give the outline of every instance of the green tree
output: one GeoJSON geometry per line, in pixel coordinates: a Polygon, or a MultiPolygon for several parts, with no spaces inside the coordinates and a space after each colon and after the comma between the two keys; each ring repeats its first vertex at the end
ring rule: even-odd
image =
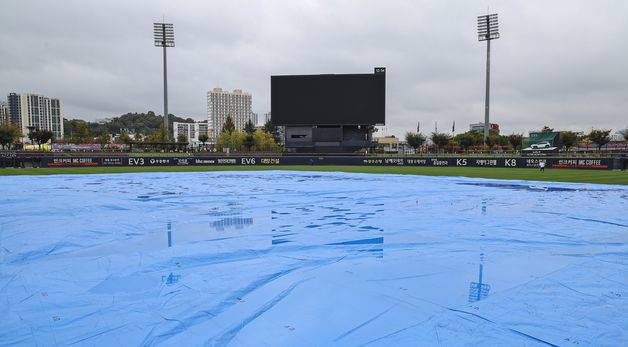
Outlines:
{"type": "Polygon", "coordinates": [[[145,136],[144,138],[144,142],[147,143],[152,143],[163,142],[162,140],[161,142],[161,137],[159,133],[152,132],[145,136]]]}
{"type": "Polygon", "coordinates": [[[100,134],[97,138],[97,142],[103,146],[103,147],[111,142],[111,137],[107,127],[105,124],[102,124],[100,128],[100,134]]]}
{"type": "Polygon", "coordinates": [[[127,132],[123,130],[119,136],[118,139],[118,143],[125,144],[129,144],[132,140],[128,133],[127,132]]]}
{"type": "Polygon", "coordinates": [[[39,149],[41,149],[41,144],[47,143],[48,141],[53,139],[54,135],[52,131],[48,130],[34,130],[29,134],[29,138],[38,144],[39,149]]]}
{"type": "Polygon", "coordinates": [[[216,141],[215,146],[216,150],[220,152],[223,152],[225,148],[229,148],[230,147],[231,137],[231,133],[224,131],[226,132],[222,132],[216,141]]]}
{"type": "Polygon", "coordinates": [[[235,130],[232,132],[228,132],[226,131],[221,133],[216,143],[216,149],[221,152],[228,147],[232,152],[241,151],[244,149],[244,145],[247,134],[244,132],[235,130]]]}
{"type": "Polygon", "coordinates": [[[11,149],[11,144],[15,142],[19,138],[21,134],[19,128],[11,124],[8,124],[0,126],[0,144],[4,150],[4,148],[11,149]]]}
{"type": "Polygon", "coordinates": [[[232,116],[227,116],[227,117],[221,131],[221,133],[225,132],[232,133],[234,130],[235,132],[235,125],[231,117],[232,116]]]}
{"type": "Polygon", "coordinates": [[[142,140],[142,136],[140,132],[138,131],[136,131],[133,137],[134,141],[137,142],[141,142],[142,140]]]}
{"type": "Polygon", "coordinates": [[[523,142],[523,135],[521,134],[510,134],[512,135],[508,135],[508,141],[515,151],[516,151],[518,147],[520,149],[523,142]]]}
{"type": "Polygon", "coordinates": [[[431,136],[432,141],[437,148],[437,152],[438,151],[448,144],[451,137],[450,135],[445,133],[433,132],[431,136]]]}
{"type": "Polygon", "coordinates": [[[461,147],[459,142],[454,138],[456,137],[450,137],[450,138],[447,144],[447,148],[451,149],[454,154],[459,146],[460,147],[461,147]]]}
{"type": "Polygon", "coordinates": [[[541,131],[543,133],[549,133],[554,132],[554,129],[547,126],[544,126],[541,131]]]}
{"type": "Polygon", "coordinates": [[[623,136],[624,140],[624,141],[628,141],[628,128],[621,130],[618,132],[623,136]]]}
{"type": "Polygon", "coordinates": [[[259,129],[253,133],[254,144],[253,147],[253,151],[275,151],[279,150],[279,146],[276,143],[271,133],[269,133],[259,129]]]}
{"type": "Polygon", "coordinates": [[[467,151],[469,147],[481,144],[483,143],[483,136],[481,133],[474,131],[470,131],[463,133],[459,134],[454,137],[460,146],[466,151],[467,151]]]}
{"type": "Polygon", "coordinates": [[[489,135],[486,139],[486,145],[488,149],[492,149],[497,143],[497,138],[494,136],[489,135]]]}
{"type": "Polygon", "coordinates": [[[280,136],[278,127],[273,124],[271,120],[269,120],[264,124],[263,131],[268,133],[271,134],[276,144],[280,143],[280,136]]]}
{"type": "Polygon", "coordinates": [[[498,135],[500,134],[496,135],[496,143],[501,146],[507,146],[509,143],[508,137],[503,135],[498,135]]]}
{"type": "Polygon", "coordinates": [[[187,135],[183,134],[179,134],[177,137],[177,142],[182,143],[186,143],[188,142],[188,138],[187,135]]]}
{"type": "Polygon", "coordinates": [[[89,127],[87,123],[81,120],[70,120],[71,130],[71,142],[76,144],[91,143],[93,142],[93,137],[91,128],[89,127]]]}
{"type": "Polygon", "coordinates": [[[416,149],[414,150],[418,150],[421,145],[423,145],[426,140],[426,138],[423,134],[419,133],[406,132],[405,137],[406,142],[410,147],[416,149]]]}
{"type": "Polygon", "coordinates": [[[599,152],[601,149],[601,147],[609,143],[610,141],[610,137],[609,137],[611,130],[592,130],[589,134],[588,136],[591,142],[595,143],[597,146],[599,152]]]}
{"type": "Polygon", "coordinates": [[[29,132],[27,137],[29,138],[31,144],[32,144],[36,143],[35,138],[36,140],[38,129],[31,129],[33,128],[29,129],[29,132]]]}
{"type": "Polygon", "coordinates": [[[203,144],[203,147],[205,147],[205,143],[207,142],[209,138],[208,134],[202,134],[198,136],[199,141],[203,144]]]}
{"type": "Polygon", "coordinates": [[[251,151],[255,143],[254,142],[254,137],[252,133],[249,133],[245,132],[246,134],[243,145],[247,151],[251,151]]]}
{"type": "Polygon", "coordinates": [[[255,131],[255,126],[252,121],[253,120],[249,119],[246,124],[244,130],[247,134],[252,135],[255,131]]]}
{"type": "Polygon", "coordinates": [[[569,131],[561,131],[560,134],[559,138],[560,144],[566,148],[566,150],[568,150],[572,147],[577,144],[577,139],[578,141],[577,135],[575,132],[569,131]]]}
{"type": "Polygon", "coordinates": [[[230,148],[234,149],[236,151],[243,151],[245,148],[245,142],[247,134],[246,133],[242,131],[235,130],[231,133],[230,142],[230,148]]]}
{"type": "Polygon", "coordinates": [[[215,146],[217,150],[221,152],[228,148],[231,152],[242,151],[244,144],[244,140],[247,135],[243,132],[238,131],[228,132],[226,131],[221,133],[217,141],[215,146]]]}
{"type": "Polygon", "coordinates": [[[163,124],[160,125],[158,136],[157,139],[158,141],[156,142],[168,142],[169,136],[168,137],[168,132],[163,124]]]}

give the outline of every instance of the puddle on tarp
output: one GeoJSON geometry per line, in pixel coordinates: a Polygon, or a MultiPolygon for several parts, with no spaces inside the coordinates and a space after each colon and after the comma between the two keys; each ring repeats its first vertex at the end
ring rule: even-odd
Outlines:
{"type": "Polygon", "coordinates": [[[113,345],[122,342],[126,345],[396,345],[621,345],[628,341],[628,220],[628,189],[620,186],[408,176],[267,171],[263,172],[171,173],[30,177],[0,177],[3,190],[0,213],[0,309],[3,313],[0,345],[113,345]]]}

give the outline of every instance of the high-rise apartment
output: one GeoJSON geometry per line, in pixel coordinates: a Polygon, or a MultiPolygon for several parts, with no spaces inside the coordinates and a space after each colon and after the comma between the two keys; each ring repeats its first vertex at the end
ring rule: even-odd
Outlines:
{"type": "Polygon", "coordinates": [[[10,93],[8,96],[8,120],[10,124],[17,125],[25,136],[29,133],[28,127],[34,127],[35,129],[48,130],[53,132],[55,138],[59,139],[63,138],[64,133],[63,124],[63,115],[61,103],[60,99],[49,98],[41,95],[33,94],[24,94],[10,93]]]}
{"type": "Polygon", "coordinates": [[[231,117],[237,130],[243,130],[247,122],[252,116],[252,95],[236,88],[233,92],[224,91],[220,88],[215,88],[207,93],[208,124],[209,140],[210,143],[215,143],[219,136],[223,126],[228,116],[232,116],[231,117]]]}

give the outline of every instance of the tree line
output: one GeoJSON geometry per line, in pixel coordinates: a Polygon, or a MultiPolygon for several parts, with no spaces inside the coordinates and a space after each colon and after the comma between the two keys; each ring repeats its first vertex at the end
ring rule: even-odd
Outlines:
{"type": "MultiPolygon", "coordinates": [[[[469,131],[453,136],[446,133],[432,132],[429,137],[433,144],[435,151],[439,152],[445,149],[461,149],[466,152],[472,149],[502,149],[506,147],[516,151],[521,150],[524,142],[524,138],[523,134],[499,135],[495,130],[491,129],[487,138],[485,147],[483,133],[475,131],[469,131]]],[[[602,147],[610,142],[610,134],[611,130],[603,130],[595,129],[581,138],[576,133],[571,131],[560,131],[559,140],[562,148],[568,150],[581,144],[594,143],[600,151],[602,147]]],[[[421,133],[407,132],[405,136],[405,140],[410,147],[419,150],[424,145],[428,138],[427,136],[421,133]]],[[[620,131],[626,141],[628,139],[628,128],[620,131]]],[[[555,130],[545,126],[541,132],[550,133],[555,130]]]]}
{"type": "Polygon", "coordinates": [[[279,135],[276,127],[271,122],[267,122],[263,129],[256,129],[250,118],[242,131],[236,130],[232,118],[228,116],[224,124],[219,137],[216,142],[215,149],[220,152],[225,151],[227,148],[231,151],[261,151],[270,152],[281,150],[278,144],[279,140],[279,135]]]}

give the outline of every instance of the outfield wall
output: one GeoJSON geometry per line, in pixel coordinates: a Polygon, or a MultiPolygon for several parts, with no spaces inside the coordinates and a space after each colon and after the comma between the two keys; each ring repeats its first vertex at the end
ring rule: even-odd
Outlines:
{"type": "Polygon", "coordinates": [[[545,160],[547,168],[567,168],[604,170],[625,168],[626,158],[552,158],[494,157],[374,157],[352,156],[239,156],[217,157],[194,157],[190,156],[178,157],[106,157],[87,156],[83,157],[58,157],[20,158],[22,167],[87,167],[146,166],[266,166],[289,165],[339,165],[362,166],[404,166],[427,167],[486,167],[509,168],[538,168],[540,160],[545,160]]]}

